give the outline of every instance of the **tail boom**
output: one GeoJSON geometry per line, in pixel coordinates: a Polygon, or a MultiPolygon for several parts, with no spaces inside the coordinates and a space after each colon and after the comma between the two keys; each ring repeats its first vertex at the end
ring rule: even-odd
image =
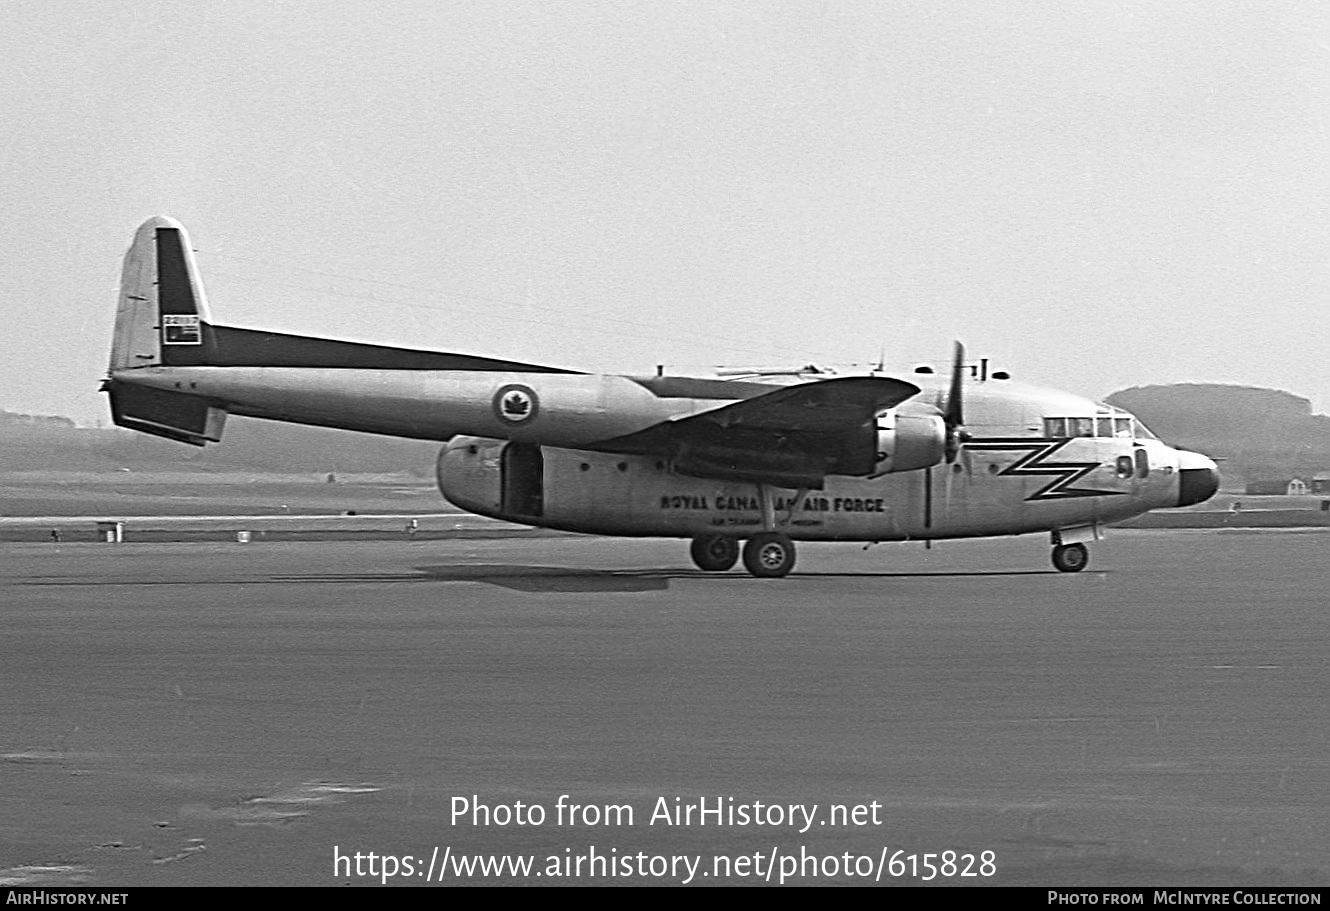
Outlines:
{"type": "Polygon", "coordinates": [[[420,371],[547,374],[574,374],[564,369],[452,353],[399,348],[317,337],[286,334],[213,324],[187,231],[177,220],[158,215],[141,224],[124,258],[108,375],[102,389],[110,395],[112,416],[116,425],[194,445],[220,441],[227,412],[290,421],[428,439],[447,439],[452,433],[437,420],[401,416],[399,399],[384,403],[371,393],[354,405],[330,404],[317,393],[279,401],[292,390],[328,385],[334,390],[346,386],[338,372],[373,373],[370,388],[408,388],[405,375],[420,371]],[[284,375],[265,397],[239,374],[249,369],[309,371],[300,381],[284,375]],[[199,387],[198,376],[184,377],[198,368],[211,385],[238,392],[235,398],[210,394],[199,387]],[[237,371],[230,382],[219,379],[228,370],[237,371]]]}

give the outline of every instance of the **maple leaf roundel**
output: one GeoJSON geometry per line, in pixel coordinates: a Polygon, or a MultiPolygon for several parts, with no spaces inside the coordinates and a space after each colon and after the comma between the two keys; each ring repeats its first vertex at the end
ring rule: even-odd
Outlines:
{"type": "Polygon", "coordinates": [[[534,419],[539,409],[537,394],[528,386],[517,384],[503,385],[496,393],[492,401],[493,412],[504,423],[516,425],[527,423],[534,419]]]}

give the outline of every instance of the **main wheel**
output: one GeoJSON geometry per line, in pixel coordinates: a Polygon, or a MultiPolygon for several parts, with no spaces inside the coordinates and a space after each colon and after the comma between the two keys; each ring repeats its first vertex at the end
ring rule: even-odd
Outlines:
{"type": "Polygon", "coordinates": [[[690,547],[690,554],[693,561],[701,570],[712,572],[727,571],[738,562],[740,549],[737,539],[720,535],[701,535],[693,538],[690,547]]]}
{"type": "Polygon", "coordinates": [[[1075,543],[1073,544],[1059,545],[1052,550],[1052,562],[1056,569],[1065,573],[1079,572],[1085,568],[1089,560],[1089,552],[1084,544],[1075,543]]]}
{"type": "Polygon", "coordinates": [[[795,561],[795,549],[794,544],[787,535],[774,532],[764,532],[754,536],[745,543],[743,550],[744,565],[753,576],[765,578],[783,577],[791,571],[795,561]]]}

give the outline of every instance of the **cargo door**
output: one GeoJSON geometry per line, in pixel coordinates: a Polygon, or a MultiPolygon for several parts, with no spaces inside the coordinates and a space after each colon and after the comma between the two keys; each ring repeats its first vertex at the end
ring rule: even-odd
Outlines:
{"type": "Polygon", "coordinates": [[[543,484],[544,466],[541,448],[537,445],[525,443],[509,443],[504,447],[501,457],[501,494],[503,511],[512,516],[539,517],[543,515],[543,484]]]}

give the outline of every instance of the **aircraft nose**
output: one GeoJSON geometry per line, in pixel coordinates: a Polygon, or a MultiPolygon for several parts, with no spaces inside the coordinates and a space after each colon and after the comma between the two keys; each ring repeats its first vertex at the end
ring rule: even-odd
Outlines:
{"type": "Polygon", "coordinates": [[[1219,488],[1220,476],[1215,462],[1202,454],[1181,450],[1179,454],[1179,468],[1180,476],[1178,506],[1188,506],[1204,502],[1213,496],[1219,488]]]}

